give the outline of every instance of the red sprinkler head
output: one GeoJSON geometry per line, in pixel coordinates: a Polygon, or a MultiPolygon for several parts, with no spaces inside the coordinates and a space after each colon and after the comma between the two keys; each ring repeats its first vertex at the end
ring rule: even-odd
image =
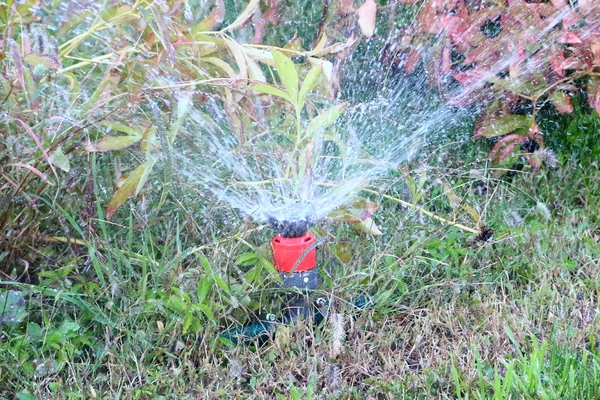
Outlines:
{"type": "Polygon", "coordinates": [[[311,270],[316,267],[316,249],[314,245],[315,241],[314,237],[310,232],[306,232],[303,236],[294,238],[284,237],[280,235],[275,236],[272,241],[274,265],[279,272],[286,273],[292,272],[297,273],[311,270]]]}
{"type": "Polygon", "coordinates": [[[297,203],[288,204],[270,211],[266,218],[270,224],[279,234],[273,238],[272,243],[274,264],[282,279],[282,285],[286,287],[293,287],[301,289],[317,289],[319,282],[319,275],[317,271],[316,248],[316,242],[314,237],[307,229],[314,223],[312,207],[306,204],[297,203]]]}

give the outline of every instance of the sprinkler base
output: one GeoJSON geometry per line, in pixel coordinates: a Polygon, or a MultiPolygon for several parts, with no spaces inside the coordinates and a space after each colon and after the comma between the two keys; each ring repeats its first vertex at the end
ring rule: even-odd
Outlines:
{"type": "Polygon", "coordinates": [[[317,267],[307,271],[295,272],[292,273],[288,272],[280,272],[280,277],[281,277],[283,286],[288,287],[294,287],[300,289],[311,290],[317,288],[319,283],[319,276],[317,272],[317,267]]]}

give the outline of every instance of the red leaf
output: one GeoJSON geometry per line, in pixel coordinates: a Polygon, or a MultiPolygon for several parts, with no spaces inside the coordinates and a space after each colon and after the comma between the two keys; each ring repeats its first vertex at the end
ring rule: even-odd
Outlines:
{"type": "Polygon", "coordinates": [[[567,6],[567,3],[564,1],[566,0],[551,0],[551,2],[554,6],[555,8],[559,10],[567,6]]]}
{"type": "Polygon", "coordinates": [[[588,102],[589,106],[595,109],[600,115],[600,94],[599,96],[600,88],[600,78],[592,77],[588,80],[586,90],[588,98],[588,102]]]}
{"type": "Polygon", "coordinates": [[[353,13],[355,10],[353,6],[353,0],[340,0],[338,4],[337,11],[338,15],[343,16],[353,13]]]}
{"type": "Polygon", "coordinates": [[[266,28],[267,23],[274,24],[278,22],[279,3],[276,1],[271,1],[268,7],[269,7],[258,21],[255,26],[256,26],[253,39],[254,44],[258,44],[262,43],[262,39],[264,35],[266,28]]]}
{"type": "Polygon", "coordinates": [[[357,11],[358,19],[358,24],[361,30],[366,37],[370,38],[374,34],[376,22],[376,18],[377,8],[376,3],[372,0],[366,0],[357,11]]]}
{"type": "Polygon", "coordinates": [[[555,8],[549,4],[545,3],[526,3],[526,6],[538,13],[541,17],[546,18],[553,16],[556,12],[555,8]]]}
{"type": "Polygon", "coordinates": [[[558,41],[559,43],[570,44],[579,44],[583,42],[581,40],[575,33],[571,32],[563,32],[560,37],[558,41]]]}
{"type": "Polygon", "coordinates": [[[405,73],[407,74],[411,74],[416,68],[419,64],[421,59],[421,52],[415,48],[411,48],[407,55],[406,60],[404,67],[405,73]]]}
{"type": "Polygon", "coordinates": [[[590,44],[590,48],[593,55],[593,64],[596,65],[600,64],[600,40],[598,39],[594,39],[590,44]]]}
{"type": "Polygon", "coordinates": [[[562,50],[558,50],[557,52],[550,56],[549,61],[549,63],[553,71],[560,77],[564,77],[564,67],[562,66],[565,60],[563,51],[562,50]]]}
{"type": "Polygon", "coordinates": [[[521,143],[520,141],[514,141],[505,147],[497,157],[497,161],[501,161],[509,155],[514,149],[517,145],[521,143]]]}
{"type": "Polygon", "coordinates": [[[525,137],[521,135],[513,134],[505,137],[498,141],[489,153],[488,158],[495,161],[500,161],[503,159],[513,150],[515,146],[525,141],[525,137]],[[501,154],[497,157],[497,153],[501,151],[502,150],[501,154]]]}
{"type": "Polygon", "coordinates": [[[580,19],[580,15],[572,11],[569,11],[565,17],[564,17],[562,22],[563,26],[564,29],[568,29],[570,27],[578,23],[580,19]]]}
{"type": "Polygon", "coordinates": [[[446,103],[456,106],[464,106],[468,105],[473,104],[479,100],[474,96],[472,96],[466,95],[462,93],[458,95],[447,100],[446,103]]]}
{"type": "Polygon", "coordinates": [[[488,22],[486,21],[495,20],[501,13],[501,9],[497,7],[492,8],[485,8],[481,9],[475,13],[471,17],[471,21],[472,25],[478,28],[478,29],[488,22]]]}
{"type": "Polygon", "coordinates": [[[527,154],[525,158],[529,165],[533,167],[535,172],[539,171],[542,165],[542,161],[540,157],[534,154],[527,154]]]}
{"type": "Polygon", "coordinates": [[[440,5],[435,1],[428,1],[422,8],[417,17],[417,21],[419,25],[419,30],[423,32],[435,34],[439,34],[443,29],[437,16],[437,12],[440,5]]]}
{"type": "Polygon", "coordinates": [[[597,7],[597,1],[595,0],[579,0],[577,4],[580,10],[583,14],[586,14],[592,11],[595,11],[595,7],[597,7]]]}
{"type": "Polygon", "coordinates": [[[525,58],[525,51],[523,45],[519,45],[517,51],[516,55],[514,56],[512,61],[509,67],[509,75],[510,79],[514,81],[520,76],[522,64],[525,58]]]}
{"type": "Polygon", "coordinates": [[[585,64],[581,60],[576,57],[569,57],[563,61],[560,66],[563,70],[572,69],[583,69],[585,68],[585,64]]]}
{"type": "Polygon", "coordinates": [[[568,94],[564,92],[559,90],[555,90],[550,97],[550,99],[555,108],[561,113],[572,113],[574,108],[571,102],[571,99],[568,94]]]}
{"type": "Polygon", "coordinates": [[[451,72],[451,51],[450,47],[447,46],[443,48],[442,55],[442,72],[447,73],[451,72]]]}
{"type": "Polygon", "coordinates": [[[484,69],[476,67],[470,70],[458,72],[453,75],[454,79],[463,84],[467,86],[479,83],[483,83],[490,72],[484,69]]]}
{"type": "Polygon", "coordinates": [[[469,51],[462,65],[469,65],[475,62],[484,62],[495,63],[500,57],[502,52],[510,43],[510,37],[500,35],[496,38],[487,40],[482,44],[469,51]]]}
{"type": "Polygon", "coordinates": [[[532,27],[538,30],[534,33],[537,33],[544,26],[543,22],[540,16],[533,10],[527,7],[525,2],[513,4],[509,7],[508,13],[517,21],[520,26],[522,34],[531,31],[532,27]]]}

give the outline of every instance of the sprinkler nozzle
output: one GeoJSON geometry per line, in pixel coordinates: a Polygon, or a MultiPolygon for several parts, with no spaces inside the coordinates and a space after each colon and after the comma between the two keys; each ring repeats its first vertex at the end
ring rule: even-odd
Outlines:
{"type": "Polygon", "coordinates": [[[302,289],[316,289],[319,280],[317,270],[315,238],[311,233],[306,232],[302,237],[294,238],[284,237],[280,235],[275,236],[272,241],[274,265],[279,272],[284,286],[301,288],[302,289]]]}
{"type": "Polygon", "coordinates": [[[295,272],[301,272],[310,270],[316,267],[316,249],[314,245],[315,239],[311,233],[307,232],[303,236],[296,238],[284,237],[280,235],[275,236],[272,241],[274,264],[278,271],[286,273],[295,272]]]}
{"type": "Polygon", "coordinates": [[[314,221],[313,217],[315,213],[310,205],[301,203],[283,205],[267,212],[266,213],[267,220],[273,229],[277,231],[282,238],[298,238],[304,236],[307,232],[309,227],[313,225],[314,221]]]}

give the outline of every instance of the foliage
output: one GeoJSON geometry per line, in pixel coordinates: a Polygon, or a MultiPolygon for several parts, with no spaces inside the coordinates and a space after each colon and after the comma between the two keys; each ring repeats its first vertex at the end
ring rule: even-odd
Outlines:
{"type": "MultiPolygon", "coordinates": [[[[46,220],[47,227],[37,222],[43,206],[40,196],[57,199],[62,192],[75,190],[87,204],[77,216],[92,234],[97,225],[92,216],[96,212],[93,202],[105,202],[96,196],[95,185],[115,187],[101,217],[108,219],[130,198],[139,197],[151,181],[162,192],[157,214],[173,189],[173,144],[183,129],[183,123],[191,108],[200,108],[209,99],[216,99],[226,111],[228,128],[242,138],[245,129],[257,121],[251,106],[260,92],[282,97],[296,110],[297,124],[313,115],[303,137],[297,130],[294,155],[306,163],[297,167],[296,174],[306,174],[310,166],[306,156],[311,133],[334,123],[345,106],[340,105],[319,116],[312,109],[307,116],[301,115],[310,92],[319,86],[325,95],[331,95],[335,80],[331,58],[346,51],[355,41],[341,42],[317,30],[314,48],[305,51],[292,40],[284,49],[259,44],[265,25],[257,25],[254,39],[257,44],[246,44],[234,39],[237,31],[245,29],[255,15],[264,14],[272,25],[277,19],[275,10],[284,6],[270,1],[263,8],[258,0],[244,4],[239,15],[230,17],[222,1],[216,1],[212,7],[198,6],[197,14],[175,2],[137,1],[131,4],[116,2],[94,4],[80,13],[70,12],[63,16],[66,4],[55,2],[41,9],[35,0],[16,4],[11,1],[0,5],[0,28],[5,34],[2,42],[0,88],[4,128],[0,144],[3,177],[0,219],[0,230],[11,233],[0,240],[7,263],[16,261],[23,238],[44,240],[41,231],[57,231],[57,219],[46,220]],[[93,170],[106,159],[113,164],[114,178],[101,183],[94,176],[93,170]],[[277,87],[272,68],[277,69],[283,88],[277,87]],[[306,74],[300,87],[297,68],[306,74]],[[289,56],[302,60],[300,65],[294,65],[289,56]],[[162,171],[161,183],[153,178],[162,171]]],[[[361,9],[357,18],[366,31],[373,28],[376,9],[371,4],[368,10],[361,9]]],[[[74,197],[65,201],[78,202],[74,197]]],[[[275,106],[287,107],[274,101],[275,106]]]]}
{"type": "Polygon", "coordinates": [[[385,54],[387,58],[403,64],[405,73],[413,73],[422,61],[430,85],[439,88],[447,103],[458,106],[479,105],[484,109],[475,127],[474,138],[497,138],[489,157],[493,162],[499,162],[514,154],[515,150],[522,150],[527,161],[535,170],[539,169],[544,159],[544,132],[539,131],[540,111],[546,104],[551,104],[560,113],[573,114],[574,108],[571,98],[578,93],[584,93],[589,107],[596,116],[600,111],[600,19],[597,12],[598,3],[593,0],[575,4],[561,0],[546,2],[533,2],[521,0],[512,0],[508,2],[476,2],[454,1],[447,2],[425,1],[419,11],[415,24],[406,28],[405,34],[387,48],[385,54]]]}
{"type": "MultiPolygon", "coordinates": [[[[580,398],[594,396],[600,377],[594,333],[597,329],[598,207],[597,144],[590,139],[582,150],[575,137],[583,125],[590,132],[598,130],[597,117],[574,113],[575,121],[563,114],[544,120],[540,111],[535,116],[542,133],[557,121],[571,136],[568,150],[560,155],[564,169],[497,180],[494,169],[481,165],[478,145],[470,145],[419,168],[406,169],[387,193],[371,193],[382,205],[362,199],[331,217],[383,232],[377,240],[365,240],[346,224],[318,227],[335,238],[321,248],[319,259],[325,289],[314,294],[331,299],[332,319],[318,327],[304,321],[281,330],[267,346],[226,347],[218,340],[219,332],[265,313],[279,313],[285,294],[272,284],[278,279],[264,244],[270,233],[228,222],[199,205],[198,194],[178,185],[168,163],[172,145],[185,131],[182,121],[192,108],[202,108],[210,97],[229,109],[224,122],[233,131],[252,126],[247,99],[260,97],[274,115],[284,113],[293,134],[285,149],[305,153],[312,132],[330,129],[346,105],[334,102],[339,58],[356,49],[349,35],[339,35],[349,24],[376,39],[382,28],[374,19],[393,9],[394,2],[342,1],[327,10],[313,38],[301,37],[309,50],[299,49],[292,32],[273,48],[260,43],[284,30],[287,7],[304,10],[307,2],[226,2],[217,1],[188,18],[189,2],[93,2],[89,8],[69,10],[57,2],[0,3],[0,28],[3,32],[1,90],[3,124],[0,141],[0,398],[337,398],[404,397],[535,398],[539,395],[580,398]],[[497,229],[491,241],[468,241],[458,232],[422,218],[424,209],[452,215],[449,225],[486,221],[497,229]],[[347,300],[366,292],[375,299],[373,307],[358,313],[347,300]],[[130,207],[123,206],[131,196],[138,200],[130,207]],[[411,209],[403,199],[420,205],[411,209]],[[262,15],[266,23],[252,25],[262,15]]],[[[308,167],[296,157],[289,174],[305,174],[308,167]]],[[[580,92],[572,106],[588,99],[580,92]]]]}

